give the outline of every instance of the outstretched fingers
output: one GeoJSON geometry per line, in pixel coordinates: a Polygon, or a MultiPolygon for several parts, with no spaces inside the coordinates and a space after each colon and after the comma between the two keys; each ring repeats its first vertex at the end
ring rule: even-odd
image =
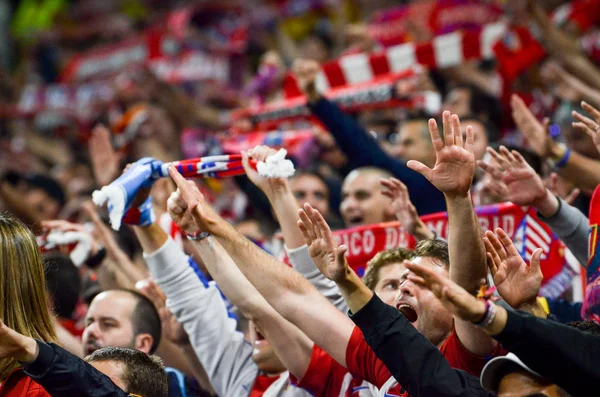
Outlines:
{"type": "Polygon", "coordinates": [[[188,206],[197,205],[198,203],[198,196],[196,191],[191,185],[179,172],[174,166],[169,166],[169,173],[172,178],[176,184],[180,192],[181,196],[188,206]]]}
{"type": "Polygon", "coordinates": [[[469,124],[466,128],[466,139],[465,143],[464,148],[471,153],[474,153],[474,134],[473,127],[469,124]]]}
{"type": "Polygon", "coordinates": [[[597,123],[600,123],[600,111],[586,102],[582,101],[581,105],[584,110],[590,114],[597,123]]]}
{"type": "Polygon", "coordinates": [[[496,235],[499,237],[500,241],[503,245],[505,247],[506,251],[509,256],[518,256],[519,254],[512,240],[503,229],[499,228],[496,228],[495,231],[496,235]]]}
{"type": "Polygon", "coordinates": [[[307,214],[305,209],[298,209],[298,213],[300,220],[298,221],[298,225],[302,233],[305,238],[305,240],[309,246],[317,239],[317,236],[314,229],[314,225],[307,214]]]}
{"type": "Polygon", "coordinates": [[[444,111],[442,115],[443,128],[444,140],[445,146],[452,146],[455,142],[455,138],[453,128],[453,122],[451,113],[448,111],[444,111]]]}
{"type": "Polygon", "coordinates": [[[428,123],[430,135],[432,143],[433,146],[436,152],[437,152],[443,149],[445,145],[440,135],[439,130],[437,123],[434,118],[430,118],[428,123]]]}
{"type": "Polygon", "coordinates": [[[321,237],[325,239],[326,243],[330,246],[335,246],[335,240],[328,224],[322,215],[317,209],[313,209],[312,213],[312,217],[317,227],[318,232],[321,237]]]}

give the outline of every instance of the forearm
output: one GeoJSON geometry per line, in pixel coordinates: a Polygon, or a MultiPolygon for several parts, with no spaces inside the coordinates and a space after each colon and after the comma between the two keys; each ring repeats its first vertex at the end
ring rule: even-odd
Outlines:
{"type": "Polygon", "coordinates": [[[148,227],[140,227],[136,226],[133,228],[136,236],[145,254],[151,254],[159,250],[165,243],[168,239],[168,235],[166,233],[158,224],[154,223],[148,227]]]}
{"type": "Polygon", "coordinates": [[[286,181],[282,181],[278,186],[272,187],[265,189],[265,193],[267,196],[281,228],[286,246],[290,249],[294,249],[300,247],[306,243],[297,225],[299,219],[297,214],[298,206],[295,198],[286,181]]]}
{"type": "Polygon", "coordinates": [[[232,226],[221,220],[212,229],[213,234],[223,246],[246,277],[278,313],[301,330],[315,343],[322,347],[337,361],[343,364],[345,360],[346,347],[352,331],[352,325],[348,318],[334,307],[303,277],[295,271],[277,260],[240,235],[232,226]]]}
{"type": "Polygon", "coordinates": [[[187,344],[180,348],[183,355],[188,365],[191,374],[198,383],[201,388],[210,394],[214,396],[216,395],[212,385],[211,386],[210,380],[204,368],[198,358],[191,344],[187,344]]]}
{"type": "Polygon", "coordinates": [[[450,267],[449,271],[450,279],[468,291],[472,294],[476,294],[480,286],[481,280],[487,278],[487,271],[485,251],[478,218],[474,211],[470,195],[469,193],[466,196],[446,198],[448,213],[449,232],[448,237],[448,246],[450,262],[450,267]]]}
{"type": "Polygon", "coordinates": [[[559,174],[567,179],[577,187],[584,191],[593,191],[600,182],[600,161],[594,160],[586,157],[574,151],[572,151],[569,159],[566,165],[562,168],[558,170],[559,174]]]}
{"type": "Polygon", "coordinates": [[[596,365],[598,352],[600,351],[600,339],[596,336],[549,320],[536,318],[521,312],[511,312],[506,315],[505,326],[495,334],[495,338],[506,348],[517,355],[524,363],[547,379],[551,380],[572,395],[587,395],[600,380],[600,368],[596,365]]]}
{"type": "Polygon", "coordinates": [[[341,293],[348,306],[350,312],[355,313],[359,312],[373,297],[373,292],[364,284],[353,270],[348,267],[346,273],[346,278],[336,282],[341,293]]]}

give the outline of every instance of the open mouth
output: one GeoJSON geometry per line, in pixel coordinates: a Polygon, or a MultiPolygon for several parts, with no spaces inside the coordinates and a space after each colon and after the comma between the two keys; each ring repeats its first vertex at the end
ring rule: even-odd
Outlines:
{"type": "Polygon", "coordinates": [[[365,219],[361,216],[355,216],[353,217],[349,217],[348,220],[349,225],[347,226],[356,226],[364,224],[363,223],[363,219],[365,219]]]}
{"type": "Polygon", "coordinates": [[[403,303],[398,303],[396,307],[397,307],[398,311],[404,315],[409,322],[413,323],[417,321],[418,317],[418,316],[416,312],[410,305],[403,303]]]}

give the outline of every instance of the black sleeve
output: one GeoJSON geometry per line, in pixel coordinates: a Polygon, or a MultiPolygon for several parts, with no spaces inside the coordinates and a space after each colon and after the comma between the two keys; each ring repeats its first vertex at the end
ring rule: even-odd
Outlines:
{"type": "Polygon", "coordinates": [[[600,383],[600,337],[580,331],[572,327],[548,320],[534,317],[526,313],[514,311],[508,311],[507,323],[503,331],[495,337],[505,348],[515,354],[534,371],[556,384],[572,395],[576,396],[597,395],[597,388],[600,383]]]}
{"type": "Polygon", "coordinates": [[[108,397],[125,397],[128,395],[113,383],[110,378],[100,372],[86,362],[68,352],[59,346],[52,343],[48,344],[37,340],[39,348],[39,354],[34,362],[23,364],[24,372],[43,387],[51,396],[108,397]]]}
{"type": "Polygon", "coordinates": [[[367,343],[373,350],[379,359],[383,362],[394,377],[413,397],[426,396],[492,396],[481,387],[479,378],[460,370],[453,369],[439,350],[414,328],[406,318],[394,308],[383,302],[374,294],[372,299],[357,313],[350,317],[361,330],[367,343]]]}

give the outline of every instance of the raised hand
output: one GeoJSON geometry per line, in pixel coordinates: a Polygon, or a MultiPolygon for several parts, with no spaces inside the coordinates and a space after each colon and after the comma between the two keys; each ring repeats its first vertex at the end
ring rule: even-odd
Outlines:
{"type": "Polygon", "coordinates": [[[250,166],[249,161],[251,159],[264,162],[266,161],[267,157],[272,156],[278,152],[274,149],[267,146],[260,145],[248,151],[242,151],[242,164],[248,178],[268,196],[270,193],[278,188],[285,187],[287,183],[287,179],[283,178],[267,178],[260,175],[254,168],[250,166]]]}
{"type": "Polygon", "coordinates": [[[109,130],[102,125],[97,125],[92,132],[88,145],[92,167],[96,181],[99,186],[104,186],[108,184],[118,177],[122,155],[114,150],[111,141],[111,134],[109,130]]]}
{"type": "Polygon", "coordinates": [[[477,299],[460,286],[438,272],[425,265],[409,262],[405,262],[407,269],[411,272],[408,276],[409,280],[418,285],[431,291],[449,311],[465,321],[476,322],[480,321],[484,317],[486,310],[485,302],[477,299]]]}
{"type": "Polygon", "coordinates": [[[432,239],[436,236],[420,219],[416,210],[410,199],[408,191],[406,187],[402,182],[395,178],[387,178],[380,181],[382,188],[382,194],[392,199],[392,207],[397,219],[405,230],[419,240],[428,239],[432,239]]]}
{"type": "Polygon", "coordinates": [[[298,210],[299,219],[298,224],[309,250],[310,254],[321,273],[329,279],[337,282],[343,280],[349,270],[345,255],[347,248],[345,245],[338,246],[327,223],[319,211],[313,208],[310,204],[306,203],[303,208],[298,210]]]}
{"type": "Polygon", "coordinates": [[[600,111],[584,101],[580,103],[582,107],[591,117],[587,117],[575,111],[572,112],[572,116],[579,121],[571,123],[573,127],[585,132],[592,138],[595,145],[598,151],[600,152],[600,111]]]}
{"type": "Polygon", "coordinates": [[[501,297],[512,307],[517,308],[525,304],[530,304],[535,301],[542,284],[543,275],[540,266],[540,258],[543,251],[541,248],[536,249],[533,254],[531,260],[531,265],[528,266],[517,251],[512,241],[502,229],[497,228],[494,233],[490,231],[485,232],[484,242],[487,254],[487,263],[493,277],[494,283],[501,297]]]}
{"type": "Polygon", "coordinates": [[[312,60],[300,59],[295,61],[292,68],[297,81],[297,83],[301,91],[307,96],[309,100],[314,100],[318,99],[318,94],[316,88],[316,78],[320,70],[320,66],[318,62],[312,60]]]}
{"type": "Polygon", "coordinates": [[[515,123],[519,129],[523,134],[532,150],[541,157],[544,158],[551,156],[552,152],[552,148],[555,144],[548,131],[549,120],[545,119],[543,124],[538,121],[533,114],[525,104],[521,98],[516,95],[512,95],[511,100],[512,116],[515,123]]]}
{"type": "Polygon", "coordinates": [[[463,142],[458,115],[451,115],[449,111],[443,111],[443,140],[440,136],[437,124],[434,119],[429,119],[429,129],[433,146],[436,153],[436,162],[433,170],[417,160],[411,160],[407,163],[408,167],[422,174],[439,190],[449,197],[462,196],[467,196],[471,187],[475,169],[475,159],[473,151],[474,136],[471,126],[467,126],[466,133],[466,141],[463,142]]]}
{"type": "Polygon", "coordinates": [[[489,147],[487,150],[497,164],[488,164],[479,160],[478,165],[496,181],[501,181],[503,185],[498,185],[497,190],[502,193],[505,199],[510,201],[517,205],[524,206],[532,205],[537,207],[537,203],[545,198],[547,193],[541,178],[519,153],[515,151],[510,152],[506,147],[500,146],[500,153],[489,147]]]}
{"type": "Polygon", "coordinates": [[[188,234],[194,234],[200,231],[212,232],[218,223],[219,217],[216,213],[205,200],[202,194],[194,183],[185,179],[172,165],[169,169],[169,173],[177,186],[177,191],[171,195],[168,201],[168,209],[169,213],[173,219],[184,232],[188,234]]]}
{"type": "Polygon", "coordinates": [[[147,279],[136,283],[135,288],[141,293],[153,302],[161,319],[162,333],[167,340],[177,345],[182,346],[189,345],[190,343],[189,338],[182,325],[178,322],[176,318],[166,305],[166,296],[157,284],[151,279],[147,279]]]}
{"type": "Polygon", "coordinates": [[[551,191],[552,194],[561,198],[569,205],[573,205],[573,204],[581,192],[579,188],[573,188],[569,191],[565,191],[559,188],[559,178],[558,173],[552,172],[549,177],[546,181],[547,188],[551,191]]]}

